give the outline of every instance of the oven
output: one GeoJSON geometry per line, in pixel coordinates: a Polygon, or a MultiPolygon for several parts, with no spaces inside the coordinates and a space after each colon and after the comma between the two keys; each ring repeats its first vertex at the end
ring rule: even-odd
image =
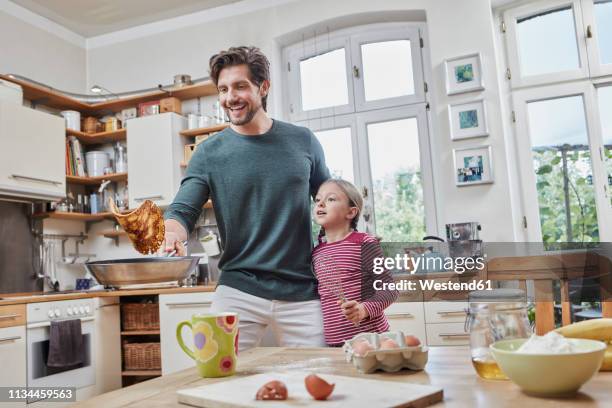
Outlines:
{"type": "MultiPolygon", "coordinates": [[[[94,309],[93,299],[81,299],[79,300],[60,301],[28,304],[26,333],[27,343],[27,387],[74,387],[78,390],[95,384],[94,338],[95,334],[94,309]],[[73,366],[59,368],[46,366],[49,349],[49,337],[51,321],[71,320],[69,319],[80,319],[83,339],[83,362],[73,366]]],[[[27,400],[28,405],[37,401],[27,400]]]]}

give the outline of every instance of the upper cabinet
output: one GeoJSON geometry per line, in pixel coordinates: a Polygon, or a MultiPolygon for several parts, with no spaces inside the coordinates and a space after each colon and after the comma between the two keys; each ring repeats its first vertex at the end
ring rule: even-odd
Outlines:
{"type": "Polygon", "coordinates": [[[129,208],[136,208],[145,200],[151,200],[161,207],[168,206],[172,201],[180,185],[182,175],[179,164],[183,156],[185,143],[178,133],[186,127],[186,119],[174,113],[164,113],[160,114],[136,118],[127,122],[127,143],[129,183],[129,208]]]}
{"type": "Polygon", "coordinates": [[[65,157],[65,124],[62,118],[8,102],[0,102],[0,195],[34,199],[41,199],[52,200],[66,196],[65,157]]]}

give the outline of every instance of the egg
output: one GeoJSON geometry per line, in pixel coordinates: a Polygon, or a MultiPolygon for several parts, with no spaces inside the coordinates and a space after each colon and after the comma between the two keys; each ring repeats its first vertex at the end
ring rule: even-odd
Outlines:
{"type": "Polygon", "coordinates": [[[268,382],[259,388],[256,394],[256,400],[286,400],[288,396],[288,392],[286,387],[284,383],[280,381],[274,380],[268,382]]]}
{"type": "Polygon", "coordinates": [[[418,346],[422,343],[420,341],[417,337],[411,335],[407,335],[406,334],[405,339],[406,346],[412,347],[414,346],[418,346]]]}
{"type": "Polygon", "coordinates": [[[328,398],[334,390],[335,384],[330,384],[315,374],[311,374],[305,377],[305,386],[310,395],[316,400],[324,400],[328,398]]]}
{"type": "Polygon", "coordinates": [[[392,349],[399,348],[399,347],[398,343],[394,340],[390,338],[386,338],[380,341],[380,349],[392,349]]]}
{"type": "Polygon", "coordinates": [[[369,351],[375,350],[374,349],[374,348],[366,339],[362,339],[359,341],[354,342],[352,346],[354,354],[359,356],[363,356],[369,351]]]}

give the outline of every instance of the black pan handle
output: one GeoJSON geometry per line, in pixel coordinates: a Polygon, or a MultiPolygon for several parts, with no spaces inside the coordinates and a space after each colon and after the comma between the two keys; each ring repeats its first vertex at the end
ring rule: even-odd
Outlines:
{"type": "Polygon", "coordinates": [[[441,238],[436,236],[426,236],[422,239],[423,241],[430,240],[436,240],[441,242],[445,242],[444,239],[441,238]]]}

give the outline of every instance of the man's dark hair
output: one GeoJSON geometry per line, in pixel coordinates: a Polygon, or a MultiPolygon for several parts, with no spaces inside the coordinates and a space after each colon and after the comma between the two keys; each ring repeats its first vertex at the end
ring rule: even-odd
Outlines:
{"type": "MultiPolygon", "coordinates": [[[[242,46],[238,47],[232,47],[225,51],[222,51],[212,56],[209,61],[210,77],[217,87],[219,75],[223,68],[239,65],[247,65],[249,72],[249,80],[260,87],[264,80],[270,80],[269,63],[267,57],[263,54],[259,48],[252,46],[242,46]]],[[[265,112],[267,104],[267,95],[262,98],[262,106],[265,112]]]]}

